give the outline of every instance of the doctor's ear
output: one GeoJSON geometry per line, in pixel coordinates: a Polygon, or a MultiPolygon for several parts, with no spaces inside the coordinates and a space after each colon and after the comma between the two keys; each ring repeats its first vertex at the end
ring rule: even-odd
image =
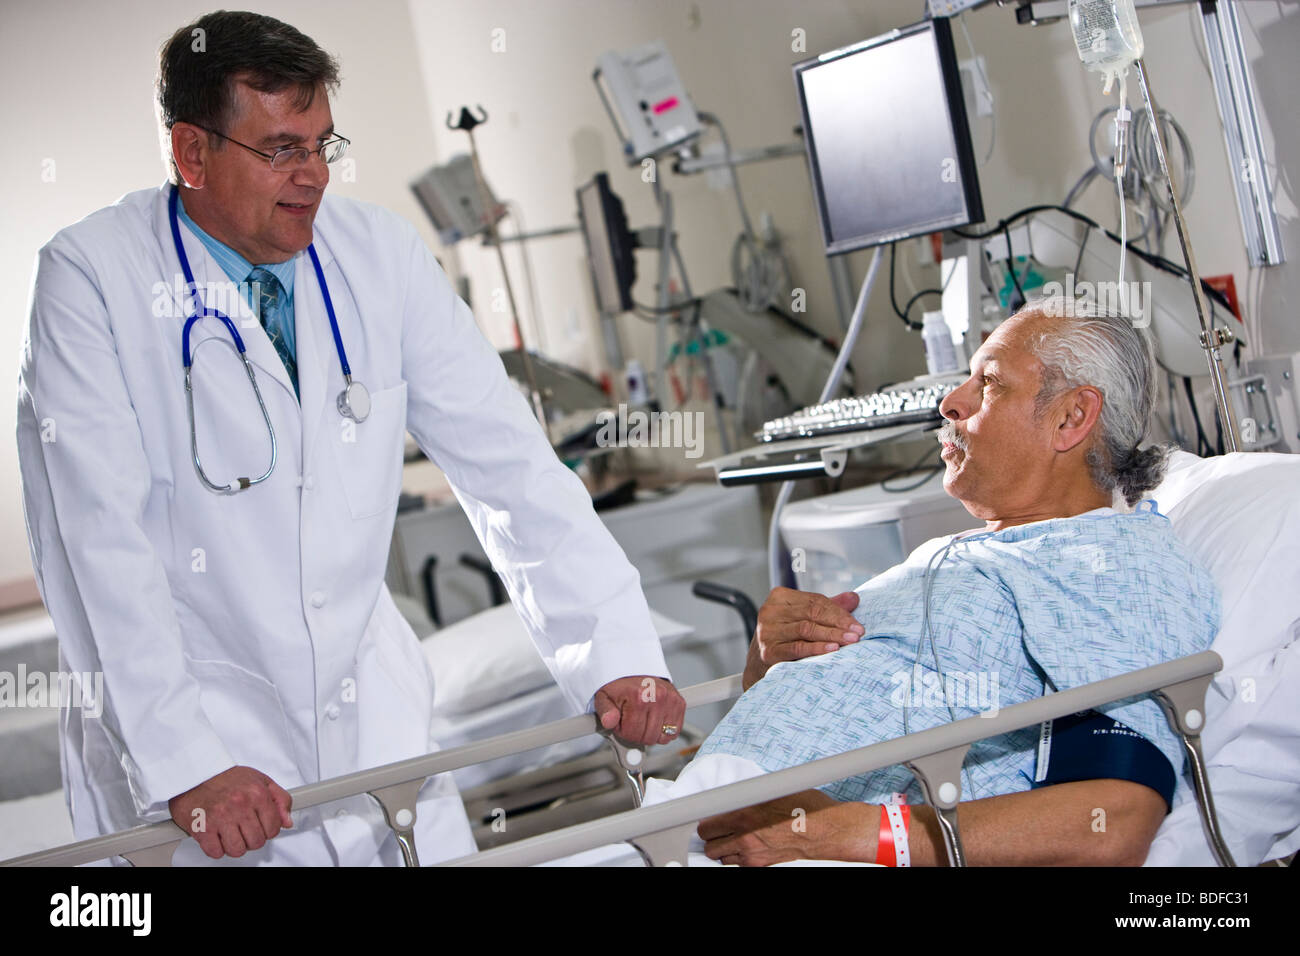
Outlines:
{"type": "Polygon", "coordinates": [[[170,132],[172,156],[184,184],[193,189],[201,189],[206,184],[206,165],[209,151],[207,133],[198,127],[188,123],[176,122],[170,132]]]}
{"type": "Polygon", "coordinates": [[[1093,430],[1100,417],[1103,403],[1103,397],[1100,391],[1092,386],[1082,386],[1070,390],[1060,399],[1061,403],[1058,407],[1059,423],[1054,436],[1053,444],[1056,451],[1066,452],[1080,444],[1093,430]]]}

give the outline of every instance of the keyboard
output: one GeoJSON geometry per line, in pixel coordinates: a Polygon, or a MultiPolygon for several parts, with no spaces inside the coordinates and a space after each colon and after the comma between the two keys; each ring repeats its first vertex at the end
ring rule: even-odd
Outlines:
{"type": "Polygon", "coordinates": [[[912,387],[901,387],[864,395],[837,399],[804,408],[789,415],[766,422],[755,437],[762,442],[767,442],[818,437],[831,434],[942,420],[939,407],[944,398],[959,385],[961,381],[943,381],[936,383],[912,387]]]}

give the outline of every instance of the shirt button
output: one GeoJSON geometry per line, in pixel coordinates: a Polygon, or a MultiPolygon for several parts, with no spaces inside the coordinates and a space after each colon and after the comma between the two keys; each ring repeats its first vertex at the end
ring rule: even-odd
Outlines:
{"type": "Polygon", "coordinates": [[[306,490],[312,490],[315,484],[314,480],[314,476],[309,474],[304,477],[303,485],[306,490]]]}
{"type": "Polygon", "coordinates": [[[339,809],[335,814],[335,818],[342,818],[348,815],[349,811],[346,809],[339,809]]]}
{"type": "Polygon", "coordinates": [[[327,718],[331,720],[335,720],[339,717],[341,712],[339,707],[336,705],[330,705],[326,711],[327,718]]]}
{"type": "Polygon", "coordinates": [[[310,597],[310,602],[313,607],[318,609],[324,606],[326,602],[326,594],[322,591],[314,591],[310,597]]]}

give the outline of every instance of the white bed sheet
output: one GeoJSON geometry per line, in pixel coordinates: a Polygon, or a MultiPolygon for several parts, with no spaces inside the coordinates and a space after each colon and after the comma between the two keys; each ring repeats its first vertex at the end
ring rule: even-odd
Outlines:
{"type": "MultiPolygon", "coordinates": [[[[431,726],[433,736],[443,750],[574,716],[558,686],[553,684],[467,714],[448,715],[435,713],[431,726]]],[[[603,744],[604,739],[595,733],[544,748],[511,755],[452,771],[458,788],[465,790],[495,779],[557,763],[591,752],[603,744]]]]}
{"type": "MultiPolygon", "coordinates": [[[[1250,866],[1300,850],[1300,477],[1300,456],[1262,453],[1236,454],[1201,460],[1184,452],[1174,455],[1163,484],[1151,494],[1174,525],[1175,533],[1212,573],[1222,594],[1223,620],[1212,647],[1225,663],[1208,693],[1202,744],[1221,828],[1237,865],[1250,866]]],[[[1213,866],[1215,862],[1203,833],[1194,799],[1177,804],[1158,830],[1146,862],[1150,866],[1213,866]]]]}
{"type": "Polygon", "coordinates": [[[62,789],[49,793],[0,802],[0,860],[48,849],[75,841],[75,836],[62,789]]]}
{"type": "MultiPolygon", "coordinates": [[[[686,766],[675,781],[652,777],[647,779],[644,805],[648,807],[765,774],[765,769],[745,758],[722,754],[711,754],[696,759],[686,766]]],[[[630,844],[621,843],[602,846],[540,865],[545,866],[595,867],[633,867],[646,865],[638,853],[630,844]]],[[[691,839],[688,849],[688,866],[702,866],[719,867],[724,865],[703,855],[704,843],[696,834],[691,839]]],[[[873,864],[825,860],[796,860],[776,866],[878,866],[873,864]]]]}

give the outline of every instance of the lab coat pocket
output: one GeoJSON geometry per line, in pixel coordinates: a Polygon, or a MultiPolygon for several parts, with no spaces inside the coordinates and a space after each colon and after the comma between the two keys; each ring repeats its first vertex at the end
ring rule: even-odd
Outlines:
{"type": "Polygon", "coordinates": [[[371,397],[372,407],[367,419],[359,423],[340,416],[334,428],[332,440],[351,514],[354,519],[363,519],[386,513],[393,515],[401,486],[405,436],[407,387],[404,382],[396,386],[375,392],[371,397]]]}
{"type": "Polygon", "coordinates": [[[231,662],[215,660],[198,660],[187,658],[186,668],[199,684],[200,704],[216,732],[237,764],[258,769],[286,789],[301,783],[301,776],[292,755],[292,736],[277,689],[269,681],[231,662]]]}

